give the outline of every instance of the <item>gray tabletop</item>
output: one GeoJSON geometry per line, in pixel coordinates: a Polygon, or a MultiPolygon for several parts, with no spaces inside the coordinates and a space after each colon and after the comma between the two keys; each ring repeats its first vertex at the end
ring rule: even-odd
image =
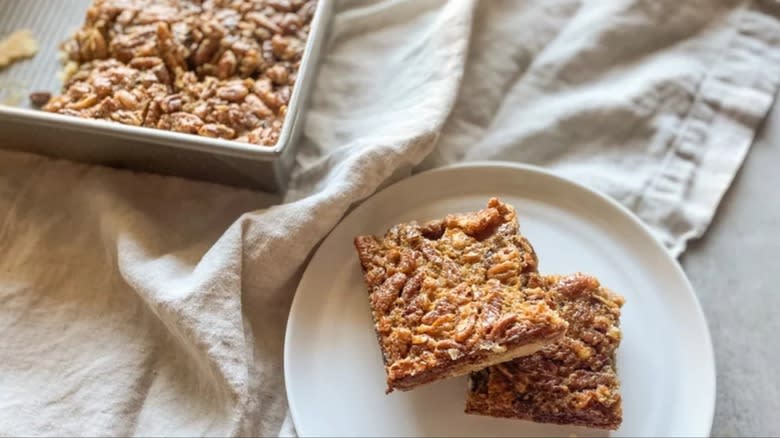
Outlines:
{"type": "Polygon", "coordinates": [[[697,292],[707,318],[714,344],[717,372],[717,402],[712,434],[716,436],[763,436],[780,434],[780,314],[780,256],[780,129],[780,108],[775,106],[751,150],[742,169],[724,198],[710,228],[702,239],[691,243],[681,262],[697,292]]]}

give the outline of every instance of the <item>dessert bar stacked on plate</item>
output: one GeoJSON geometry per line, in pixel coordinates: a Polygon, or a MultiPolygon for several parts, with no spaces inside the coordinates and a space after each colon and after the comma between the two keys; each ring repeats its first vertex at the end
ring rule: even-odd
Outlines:
{"type": "Polygon", "coordinates": [[[623,298],[601,286],[596,278],[580,273],[568,275],[543,275],[538,272],[538,260],[532,245],[520,234],[515,209],[493,197],[483,210],[462,214],[455,214],[424,224],[413,222],[393,226],[383,237],[357,236],[355,243],[369,293],[371,311],[387,374],[387,391],[408,390],[423,384],[450,377],[470,374],[466,413],[617,430],[623,419],[615,359],[621,336],[619,320],[623,298]]]}

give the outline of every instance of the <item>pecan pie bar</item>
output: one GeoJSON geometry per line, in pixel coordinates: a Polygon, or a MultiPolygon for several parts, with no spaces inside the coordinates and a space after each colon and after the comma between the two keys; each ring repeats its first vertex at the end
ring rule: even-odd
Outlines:
{"type": "Polygon", "coordinates": [[[54,97],[43,106],[43,110],[85,118],[108,120],[126,124],[227,139],[267,146],[276,145],[296,79],[316,5],[315,0],[95,0],[87,12],[84,25],[62,47],[67,60],[63,94],[54,97]]]}
{"type": "Polygon", "coordinates": [[[537,271],[537,257],[529,242],[520,234],[514,208],[494,198],[490,200],[486,208],[476,212],[452,215],[423,225],[413,222],[394,226],[383,237],[359,236],[354,241],[360,259],[369,293],[371,309],[387,375],[388,393],[395,389],[407,390],[419,385],[451,376],[461,375],[520,356],[534,353],[546,345],[561,339],[568,324],[552,310],[543,288],[527,289],[527,274],[537,271]]]}
{"type": "Polygon", "coordinates": [[[615,354],[621,339],[619,325],[620,309],[624,302],[623,298],[602,287],[596,278],[582,274],[565,276],[547,276],[528,279],[529,286],[538,286],[547,291],[559,313],[570,324],[566,336],[556,344],[550,345],[535,354],[497,365],[471,374],[466,406],[466,413],[530,420],[536,422],[583,426],[615,430],[622,422],[622,411],[618,377],[616,373],[615,354]]]}

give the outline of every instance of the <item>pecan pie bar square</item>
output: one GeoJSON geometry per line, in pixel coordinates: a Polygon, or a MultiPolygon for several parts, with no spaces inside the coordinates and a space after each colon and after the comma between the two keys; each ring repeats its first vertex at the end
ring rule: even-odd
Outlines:
{"type": "Polygon", "coordinates": [[[382,237],[358,236],[355,242],[370,297],[370,306],[386,370],[388,393],[395,389],[407,390],[422,384],[448,377],[461,375],[520,356],[531,354],[548,344],[561,339],[568,325],[551,307],[543,289],[526,287],[528,275],[537,271],[537,257],[529,242],[520,234],[514,208],[494,198],[480,211],[453,215],[421,225],[415,222],[394,226],[382,237]]]}
{"type": "Polygon", "coordinates": [[[555,301],[551,304],[569,324],[566,336],[557,343],[546,347],[537,353],[472,373],[466,405],[466,413],[530,420],[537,422],[590,427],[615,430],[621,425],[622,417],[620,386],[616,370],[615,354],[621,339],[619,325],[620,309],[624,302],[623,298],[602,287],[596,278],[581,274],[529,278],[529,286],[537,285],[551,292],[547,295],[555,301]]]}

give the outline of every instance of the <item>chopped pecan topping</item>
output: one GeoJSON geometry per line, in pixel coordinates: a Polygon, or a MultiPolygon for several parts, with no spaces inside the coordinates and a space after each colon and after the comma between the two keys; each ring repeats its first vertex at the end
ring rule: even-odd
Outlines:
{"type": "Polygon", "coordinates": [[[46,104],[51,98],[51,93],[47,92],[39,91],[41,92],[34,92],[30,93],[29,97],[31,102],[34,106],[40,107],[46,104]]]}
{"type": "MultiPolygon", "coordinates": [[[[526,295],[523,276],[536,271],[536,258],[529,243],[519,234],[514,209],[493,198],[486,208],[473,213],[454,215],[421,226],[413,222],[392,227],[383,237],[359,236],[354,240],[368,286],[372,313],[385,360],[388,377],[388,389],[406,389],[444,376],[462,374],[475,365],[488,365],[497,360],[522,354],[522,347],[532,345],[536,348],[561,337],[567,326],[545,302],[546,294],[526,295]],[[402,344],[399,332],[412,334],[408,349],[402,344]],[[470,262],[463,262],[463,254],[469,254],[470,262]]],[[[254,91],[259,92],[270,84],[256,85],[254,91]]]]}
{"type": "Polygon", "coordinates": [[[84,24],[61,48],[68,58],[69,77],[63,88],[63,94],[45,102],[38,100],[45,110],[79,117],[101,119],[270,146],[277,143],[308,34],[316,0],[95,0],[87,12],[84,24]],[[191,117],[174,114],[185,113],[191,117]]]}
{"type": "Polygon", "coordinates": [[[545,300],[548,305],[556,307],[559,313],[569,324],[566,336],[558,342],[547,346],[535,354],[519,358],[472,373],[466,409],[467,413],[525,419],[541,422],[576,425],[609,429],[616,429],[622,421],[621,397],[615,363],[615,354],[620,342],[619,319],[623,298],[602,287],[597,279],[588,275],[576,274],[563,277],[534,275],[530,280],[534,287],[547,291],[545,300]]]}

